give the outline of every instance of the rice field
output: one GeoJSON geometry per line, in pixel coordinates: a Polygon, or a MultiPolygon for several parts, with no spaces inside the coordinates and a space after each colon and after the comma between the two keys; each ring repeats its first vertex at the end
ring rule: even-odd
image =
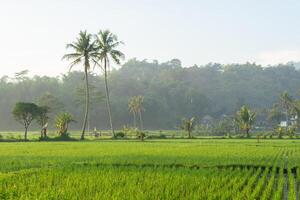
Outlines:
{"type": "Polygon", "coordinates": [[[299,199],[300,181],[299,171],[300,161],[300,140],[263,140],[259,143],[255,140],[223,139],[200,139],[189,140],[179,139],[167,140],[135,141],[98,141],[76,142],[25,142],[0,143],[0,199],[137,199],[224,199],[299,199]]]}

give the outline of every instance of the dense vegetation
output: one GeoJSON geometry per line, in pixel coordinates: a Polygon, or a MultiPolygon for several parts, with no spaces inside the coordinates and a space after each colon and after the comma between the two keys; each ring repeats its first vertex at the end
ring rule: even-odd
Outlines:
{"type": "Polygon", "coordinates": [[[0,199],[7,199],[131,199],[278,199],[295,199],[299,192],[299,159],[300,154],[299,141],[293,140],[269,140],[258,143],[253,140],[211,140],[170,140],[143,142],[145,143],[125,141],[80,142],[36,143],[2,143],[0,147],[0,199]]]}
{"type": "MultiPolygon", "coordinates": [[[[128,103],[132,96],[144,95],[144,103],[143,124],[146,129],[172,129],[179,126],[180,120],[184,117],[189,118],[194,117],[198,122],[207,115],[219,120],[224,114],[229,115],[235,113],[243,105],[247,105],[256,112],[256,124],[266,123],[267,118],[266,109],[271,108],[274,103],[278,101],[279,95],[286,90],[294,97],[298,97],[300,81],[300,72],[291,65],[285,65],[263,68],[257,65],[248,63],[241,65],[231,65],[209,64],[205,66],[182,67],[179,60],[174,60],[164,63],[141,61],[132,58],[119,69],[112,71],[109,75],[112,106],[112,114],[116,128],[120,128],[125,124],[133,125],[133,116],[128,110],[128,103]]],[[[73,124],[71,129],[81,129],[84,109],[84,73],[74,71],[58,77],[35,76],[29,79],[24,73],[16,74],[16,77],[1,77],[0,82],[0,96],[6,98],[0,98],[0,130],[16,129],[16,124],[11,113],[15,103],[19,101],[31,102],[48,101],[53,104],[55,108],[50,118],[54,120],[54,114],[63,111],[69,111],[79,123],[73,124]]],[[[91,129],[95,126],[99,129],[109,129],[109,124],[105,99],[105,87],[103,77],[95,74],[90,74],[90,95],[91,100],[89,121],[91,129]]],[[[20,131],[22,126],[17,127],[20,131]]]]}

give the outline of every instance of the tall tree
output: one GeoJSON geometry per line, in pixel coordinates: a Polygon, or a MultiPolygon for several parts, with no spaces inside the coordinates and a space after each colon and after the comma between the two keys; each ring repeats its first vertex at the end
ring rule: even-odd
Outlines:
{"type": "Polygon", "coordinates": [[[280,95],[279,102],[281,106],[284,111],[286,118],[286,133],[288,130],[290,116],[290,112],[291,113],[294,107],[293,102],[293,98],[289,95],[287,91],[284,92],[280,95]]]}
{"type": "Polygon", "coordinates": [[[236,119],[239,123],[240,127],[240,129],[245,131],[247,137],[248,137],[249,139],[250,135],[249,133],[251,129],[253,124],[254,124],[255,117],[255,113],[250,111],[247,106],[242,106],[240,110],[240,111],[237,112],[237,116],[236,119]]]}
{"type": "Polygon", "coordinates": [[[130,113],[134,114],[133,115],[133,126],[136,127],[136,111],[137,113],[136,108],[136,106],[135,97],[133,97],[129,100],[128,105],[129,114],[130,113]]]}
{"type": "Polygon", "coordinates": [[[110,125],[113,136],[115,136],[112,117],[111,110],[111,105],[107,78],[108,72],[110,69],[110,59],[114,62],[119,65],[122,58],[123,60],[124,58],[124,54],[116,48],[121,44],[123,44],[123,42],[118,40],[117,36],[109,31],[110,30],[103,30],[105,31],[100,30],[96,37],[97,44],[99,56],[98,59],[100,60],[102,65],[100,65],[104,73],[105,85],[106,96],[108,112],[109,116],[110,125]]]}
{"type": "Polygon", "coordinates": [[[191,139],[192,137],[192,132],[195,128],[195,126],[194,117],[190,118],[192,119],[184,119],[183,118],[182,123],[180,127],[181,129],[188,132],[188,138],[191,139]]]}
{"type": "Polygon", "coordinates": [[[32,121],[37,117],[39,112],[38,107],[36,104],[32,103],[22,102],[17,102],[15,106],[12,113],[13,113],[14,118],[19,122],[24,125],[25,130],[24,135],[24,140],[27,141],[27,136],[28,128],[32,121]]]}
{"type": "Polygon", "coordinates": [[[139,113],[140,128],[142,131],[143,129],[143,125],[142,112],[146,111],[145,110],[143,106],[144,98],[143,96],[137,96],[136,99],[136,108],[138,115],[139,113]]]}
{"type": "Polygon", "coordinates": [[[98,53],[97,52],[98,48],[93,40],[92,35],[88,33],[85,31],[81,31],[78,38],[73,42],[69,44],[68,43],[66,47],[67,49],[71,49],[74,51],[71,53],[63,55],[63,59],[70,60],[72,60],[70,64],[70,70],[71,70],[73,66],[78,65],[83,63],[84,68],[85,80],[85,85],[86,99],[85,110],[84,121],[83,121],[81,138],[83,141],[85,134],[85,132],[87,124],[89,108],[90,101],[89,96],[89,90],[88,73],[90,69],[91,64],[93,63],[97,63],[97,57],[98,53]]]}
{"type": "Polygon", "coordinates": [[[48,117],[49,111],[49,107],[45,106],[38,106],[37,115],[36,120],[39,125],[40,125],[41,129],[41,139],[47,137],[47,131],[49,116],[48,117]]]}

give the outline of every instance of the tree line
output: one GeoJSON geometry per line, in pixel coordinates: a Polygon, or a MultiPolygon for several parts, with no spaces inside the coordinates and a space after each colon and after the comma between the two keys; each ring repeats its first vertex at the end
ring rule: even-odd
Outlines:
{"type": "MultiPolygon", "coordinates": [[[[26,75],[27,71],[16,73],[14,77],[3,76],[0,80],[0,130],[19,130],[23,127],[17,125],[11,113],[14,106],[17,102],[33,102],[40,106],[50,106],[49,122],[54,122],[57,114],[64,112],[70,112],[77,123],[72,124],[72,129],[82,128],[84,124],[89,129],[106,129],[111,128],[109,117],[108,118],[106,80],[109,81],[109,95],[111,107],[111,117],[114,123],[114,128],[121,129],[124,125],[133,126],[140,121],[139,112],[135,109],[134,114],[128,104],[133,96],[143,96],[143,107],[142,126],[146,129],[177,129],[183,118],[195,117],[194,121],[200,124],[206,119],[212,120],[214,124],[221,123],[225,116],[233,116],[243,105],[247,105],[256,115],[255,126],[268,128],[272,127],[271,120],[278,120],[274,124],[286,119],[285,111],[279,110],[280,115],[276,117],[270,117],[269,112],[278,113],[274,106],[278,101],[279,96],[285,91],[296,99],[299,98],[300,73],[292,63],[283,65],[263,67],[254,63],[236,64],[225,65],[213,63],[202,66],[183,67],[179,59],[174,59],[164,62],[130,59],[118,69],[113,69],[108,73],[98,73],[92,70],[87,72],[71,71],[58,77],[36,76],[31,78],[26,75]],[[86,108],[86,85],[89,89],[89,113],[84,115],[86,108]],[[88,85],[85,78],[88,74],[88,85]]],[[[103,69],[92,62],[89,67],[103,69]]],[[[104,63],[100,60],[95,60],[103,67],[104,63]]],[[[50,128],[55,129],[54,123],[51,123],[50,128]]],[[[92,36],[92,41],[97,40],[96,36],[92,36]]],[[[32,128],[38,128],[37,122],[32,128]]]]}

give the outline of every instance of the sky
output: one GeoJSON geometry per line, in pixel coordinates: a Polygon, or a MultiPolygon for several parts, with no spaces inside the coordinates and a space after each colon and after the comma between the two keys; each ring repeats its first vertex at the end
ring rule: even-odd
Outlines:
{"type": "MultiPolygon", "coordinates": [[[[0,76],[7,75],[11,76],[16,72],[27,69],[33,74],[55,76],[68,72],[68,63],[61,60],[62,56],[68,52],[65,48],[66,44],[75,40],[80,30],[86,30],[91,33],[96,33],[101,29],[108,29],[117,35],[126,44],[120,48],[126,54],[126,60],[135,57],[141,60],[146,59],[150,61],[154,59],[164,62],[173,58],[177,58],[181,60],[184,66],[203,65],[210,62],[227,63],[237,63],[254,62],[264,65],[283,63],[290,61],[300,61],[300,1],[295,0],[163,0],[32,0],[0,0],[0,76]]],[[[76,67],[80,70],[81,66],[76,67]]]]}

